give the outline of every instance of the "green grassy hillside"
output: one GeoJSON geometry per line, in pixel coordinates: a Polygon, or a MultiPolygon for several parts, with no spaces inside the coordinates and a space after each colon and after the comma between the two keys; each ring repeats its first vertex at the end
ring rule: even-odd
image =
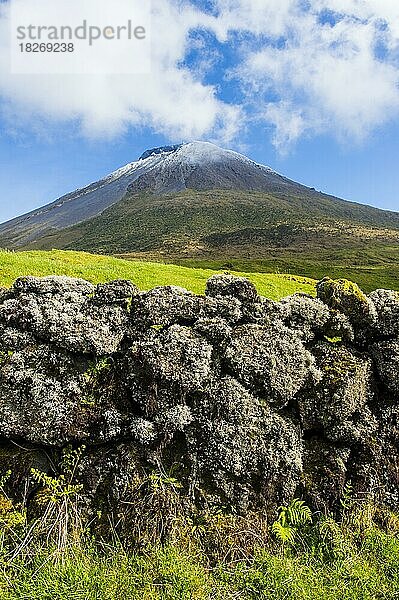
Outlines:
{"type": "Polygon", "coordinates": [[[239,257],[250,251],[252,258],[259,258],[272,249],[288,249],[304,251],[311,248],[318,249],[363,248],[368,244],[394,242],[399,246],[399,214],[338,200],[315,192],[280,194],[237,190],[186,190],[179,193],[156,196],[150,194],[128,193],[123,199],[98,216],[68,228],[50,234],[34,243],[33,249],[44,249],[59,248],[101,252],[109,254],[155,250],[171,253],[196,255],[200,256],[209,252],[239,257]]]}
{"type": "MultiPolygon", "coordinates": [[[[189,267],[211,269],[216,269],[226,264],[231,270],[261,273],[276,272],[282,272],[297,273],[303,276],[319,280],[326,276],[336,279],[345,278],[356,283],[367,293],[379,288],[399,290],[399,246],[392,246],[380,247],[371,245],[361,251],[357,250],[344,249],[333,251],[321,250],[316,253],[311,251],[297,252],[271,252],[267,257],[255,259],[244,256],[240,258],[214,257],[205,259],[193,258],[172,258],[171,262],[189,267]]],[[[147,255],[146,260],[155,260],[155,256],[147,255]]]]}
{"type": "MultiPolygon", "coordinates": [[[[209,269],[199,269],[167,264],[125,260],[106,256],[95,255],[82,252],[74,252],[54,250],[50,252],[40,251],[14,252],[0,251],[0,285],[9,286],[17,277],[29,275],[39,276],[52,275],[64,275],[83,278],[93,283],[107,282],[116,279],[131,279],[141,290],[147,290],[159,285],[177,285],[188,289],[196,293],[203,293],[207,279],[217,271],[209,269]]],[[[315,280],[290,275],[258,273],[238,273],[247,277],[256,285],[259,293],[272,299],[278,299],[299,291],[314,294],[315,288],[315,280]]]]}

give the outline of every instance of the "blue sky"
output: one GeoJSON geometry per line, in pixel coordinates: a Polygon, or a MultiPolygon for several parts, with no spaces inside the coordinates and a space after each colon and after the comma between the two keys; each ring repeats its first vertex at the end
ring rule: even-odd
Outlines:
{"type": "MultiPolygon", "coordinates": [[[[399,153],[399,4],[390,0],[225,0],[186,2],[157,0],[153,20],[153,73],[148,76],[101,77],[97,76],[13,76],[4,58],[0,58],[0,175],[3,200],[0,205],[0,222],[47,203],[63,194],[96,180],[122,165],[134,160],[148,147],[203,138],[242,152],[292,178],[320,190],[348,199],[398,211],[399,170],[397,164],[399,153]]],[[[2,2],[0,14],[0,57],[7,42],[7,2],[2,2]]]]}

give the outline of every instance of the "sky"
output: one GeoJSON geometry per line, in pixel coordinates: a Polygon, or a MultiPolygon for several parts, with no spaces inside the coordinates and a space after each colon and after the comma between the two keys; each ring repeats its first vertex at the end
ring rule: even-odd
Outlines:
{"type": "Polygon", "coordinates": [[[149,74],[91,75],[11,75],[8,55],[9,35],[9,0],[0,0],[0,222],[45,204],[70,191],[97,180],[121,166],[137,159],[147,148],[195,140],[207,140],[238,151],[295,180],[332,195],[392,210],[399,210],[399,1],[389,0],[152,0],[152,66],[149,74]]]}

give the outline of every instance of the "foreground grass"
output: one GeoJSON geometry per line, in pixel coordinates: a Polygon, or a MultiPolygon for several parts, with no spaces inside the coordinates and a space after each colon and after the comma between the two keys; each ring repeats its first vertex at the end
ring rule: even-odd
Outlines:
{"type": "Polygon", "coordinates": [[[301,499],[294,499],[273,516],[261,511],[238,515],[210,503],[206,509],[196,507],[177,480],[156,472],[137,477],[126,492],[125,500],[119,505],[115,527],[112,512],[90,514],[90,524],[86,520],[86,503],[75,480],[75,470],[83,453],[71,448],[64,451],[65,471],[54,478],[33,469],[30,474],[40,486],[35,497],[28,502],[14,504],[4,488],[11,477],[11,470],[0,478],[0,600],[340,600],[399,600],[399,515],[370,498],[355,498],[349,483],[345,488],[337,515],[312,512],[301,499]]]}
{"type": "Polygon", "coordinates": [[[231,600],[239,598],[245,600],[393,600],[399,598],[399,541],[395,535],[373,528],[366,532],[358,546],[346,539],[343,550],[329,556],[318,552],[318,546],[306,546],[301,550],[282,551],[260,546],[252,558],[229,564],[223,562],[210,569],[205,555],[170,545],[152,548],[140,555],[124,552],[121,548],[108,546],[99,550],[89,546],[70,548],[61,556],[50,552],[39,554],[30,562],[20,559],[8,567],[3,564],[0,591],[2,600],[187,600],[231,600]]]}
{"type": "MultiPolygon", "coordinates": [[[[47,477],[43,480],[40,500],[44,512],[33,521],[28,519],[26,507],[12,504],[1,485],[5,478],[0,479],[0,600],[349,600],[399,600],[399,516],[370,498],[357,499],[352,496],[351,485],[346,486],[339,515],[312,513],[302,500],[294,499],[287,507],[281,507],[274,523],[262,512],[234,515],[216,507],[203,511],[195,507],[173,478],[163,478],[152,474],[136,483],[143,496],[129,496],[135,500],[121,507],[119,526],[116,530],[109,519],[104,538],[96,528],[101,522],[92,518],[90,527],[83,524],[78,486],[65,485],[65,479],[47,477]],[[145,480],[150,487],[143,491],[145,480]]],[[[69,480],[73,481],[74,466],[71,462],[69,480]]]]}
{"type": "MultiPolygon", "coordinates": [[[[17,277],[29,275],[39,276],[52,275],[64,275],[83,278],[93,283],[106,282],[115,279],[131,279],[141,290],[147,290],[159,285],[178,285],[199,294],[204,292],[207,279],[215,273],[220,271],[201,268],[192,268],[176,265],[125,260],[117,258],[80,252],[55,250],[51,251],[36,251],[16,252],[0,251],[0,285],[8,287],[17,277]]],[[[239,275],[248,277],[256,286],[261,295],[277,300],[296,292],[305,292],[314,295],[315,287],[315,280],[289,275],[261,273],[240,273],[239,275]]]]}

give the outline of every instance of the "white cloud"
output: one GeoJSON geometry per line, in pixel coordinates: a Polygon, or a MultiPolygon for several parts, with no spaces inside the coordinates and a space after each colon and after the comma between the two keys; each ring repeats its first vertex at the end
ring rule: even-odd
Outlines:
{"type": "Polygon", "coordinates": [[[181,65],[186,53],[189,32],[207,20],[206,16],[190,7],[182,8],[170,0],[157,0],[152,27],[152,35],[154,40],[151,75],[14,75],[10,73],[7,53],[8,35],[8,4],[0,4],[0,92],[7,105],[7,110],[13,126],[17,121],[44,117],[53,120],[66,120],[79,119],[84,134],[92,136],[116,136],[130,126],[147,126],[176,139],[190,139],[216,134],[222,139],[230,138],[236,134],[240,112],[239,107],[229,106],[218,99],[216,88],[201,82],[195,74],[181,65]]]}
{"type": "Polygon", "coordinates": [[[270,123],[274,128],[274,133],[272,137],[273,144],[279,149],[281,154],[286,154],[295,142],[307,132],[307,121],[302,111],[288,102],[281,101],[274,103],[270,103],[265,107],[264,111],[260,116],[266,123],[270,123]]]}
{"type": "Polygon", "coordinates": [[[5,15],[7,4],[0,4],[0,90],[14,126],[21,119],[47,118],[56,121],[79,121],[85,135],[117,135],[129,127],[148,126],[176,140],[208,137],[227,143],[238,135],[247,121],[254,120],[263,124],[266,133],[273,127],[273,142],[283,152],[302,136],[326,132],[341,139],[361,140],[374,129],[399,115],[399,1],[388,0],[214,0],[214,15],[199,10],[197,0],[154,0],[155,11],[153,25],[154,48],[152,74],[137,76],[13,76],[9,74],[5,50],[7,27],[5,15]],[[241,96],[235,93],[235,104],[220,100],[220,87],[206,83],[206,77],[214,68],[220,54],[227,50],[236,60],[230,67],[230,75],[240,84],[241,96]],[[187,53],[199,41],[189,37],[191,31],[210,30],[221,44],[213,57],[211,48],[205,49],[196,69],[191,69],[183,63],[187,53]]]}
{"type": "Polygon", "coordinates": [[[301,11],[297,0],[215,0],[214,3],[219,14],[213,26],[221,39],[226,39],[229,32],[244,30],[249,31],[257,35],[266,33],[271,36],[277,37],[286,34],[290,27],[292,19],[299,15],[301,11]]]}
{"type": "MultiPolygon", "coordinates": [[[[287,0],[280,3],[283,20],[279,23],[280,43],[275,43],[276,26],[264,24],[263,34],[269,38],[260,48],[244,50],[243,62],[234,72],[253,107],[267,105],[259,116],[275,127],[274,143],[282,150],[302,135],[326,131],[339,137],[358,141],[367,136],[372,129],[399,115],[399,64],[397,52],[399,31],[399,6],[396,0],[312,0],[305,9],[301,3],[287,0]],[[329,11],[331,19],[322,11],[329,11]]],[[[241,0],[243,10],[248,0],[241,0]]]]}

